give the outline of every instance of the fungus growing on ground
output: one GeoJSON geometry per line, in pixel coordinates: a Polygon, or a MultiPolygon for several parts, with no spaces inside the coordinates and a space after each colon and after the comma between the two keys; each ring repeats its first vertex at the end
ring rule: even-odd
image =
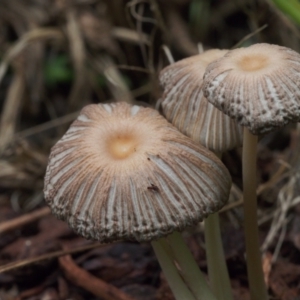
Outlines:
{"type": "MultiPolygon", "coordinates": [[[[89,105],[82,110],[80,115],[60,141],[52,148],[45,179],[45,199],[55,215],[64,220],[79,234],[87,238],[105,242],[124,240],[151,241],[157,254],[162,253],[168,257],[160,238],[182,230],[189,226],[195,225],[205,217],[221,208],[227,200],[231,182],[228,171],[217,157],[182,134],[153,109],[129,105],[125,103],[89,105]]],[[[192,289],[178,296],[181,278],[178,274],[176,283],[169,278],[168,279],[177,299],[193,299],[191,295],[214,299],[204,280],[197,282],[198,292],[192,289]]],[[[173,248],[172,241],[179,235],[175,233],[166,240],[173,248]]],[[[183,274],[188,266],[181,265],[183,274]]],[[[168,268],[164,274],[170,273],[168,268]]]]}
{"type": "Polygon", "coordinates": [[[256,179],[256,153],[257,135],[267,133],[290,122],[296,122],[300,120],[300,92],[299,88],[300,76],[300,55],[294,51],[285,47],[267,44],[256,44],[246,48],[241,48],[230,51],[221,58],[211,63],[208,67],[204,76],[204,83],[203,88],[205,97],[214,105],[235,120],[244,127],[243,158],[243,179],[245,223],[246,249],[249,281],[252,300],[263,300],[268,298],[263,276],[259,246],[257,222],[256,179]]]}
{"type": "MultiPolygon", "coordinates": [[[[168,66],[162,70],[159,77],[163,90],[161,105],[162,111],[166,118],[183,133],[212,151],[221,156],[223,152],[242,145],[242,127],[206,100],[202,90],[203,78],[206,68],[210,63],[226,54],[228,50],[213,49],[200,54],[179,61],[168,66]]],[[[205,221],[205,239],[209,276],[211,286],[218,299],[233,299],[229,277],[222,244],[218,212],[209,216],[205,221]]]]}
{"type": "Polygon", "coordinates": [[[212,49],[198,55],[186,58],[168,66],[162,70],[159,76],[160,82],[163,88],[163,94],[161,102],[162,111],[167,120],[180,130],[181,132],[190,137],[195,141],[203,145],[216,153],[221,153],[242,145],[242,128],[236,124],[236,122],[209,103],[204,96],[202,89],[203,81],[203,76],[208,65],[210,63],[226,54],[229,50],[212,49]]]}

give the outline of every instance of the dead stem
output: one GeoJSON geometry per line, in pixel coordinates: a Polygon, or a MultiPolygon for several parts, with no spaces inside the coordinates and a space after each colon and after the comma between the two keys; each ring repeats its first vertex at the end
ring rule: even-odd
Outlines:
{"type": "Polygon", "coordinates": [[[51,212],[49,208],[50,207],[44,207],[16,218],[3,222],[0,223],[0,234],[3,234],[9,231],[14,230],[18,228],[26,225],[29,223],[34,222],[45,216],[49,215],[51,212]]]}
{"type": "Polygon", "coordinates": [[[6,272],[20,268],[26,266],[46,260],[55,258],[69,254],[72,254],[77,253],[96,248],[104,247],[107,246],[102,244],[96,243],[95,243],[83,246],[72,249],[57,251],[38,256],[33,258],[27,259],[22,260],[10,263],[7,264],[0,267],[0,274],[6,272]]]}
{"type": "Polygon", "coordinates": [[[61,257],[60,256],[59,261],[60,265],[64,272],[67,278],[76,285],[83,288],[98,297],[104,300],[134,300],[133,298],[114,286],[105,282],[105,281],[92,275],[83,269],[77,266],[74,261],[70,255],[65,255],[61,257]]]}

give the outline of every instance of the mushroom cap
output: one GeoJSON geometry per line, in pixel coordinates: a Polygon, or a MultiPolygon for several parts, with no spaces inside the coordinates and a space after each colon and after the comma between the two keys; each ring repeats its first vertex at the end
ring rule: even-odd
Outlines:
{"type": "Polygon", "coordinates": [[[160,82],[164,90],[161,102],[162,111],[165,117],[184,134],[190,137],[195,141],[215,152],[223,152],[242,145],[242,128],[233,120],[211,104],[207,100],[204,96],[202,89],[203,81],[203,76],[207,66],[213,61],[222,57],[228,52],[228,50],[212,49],[198,55],[181,60],[163,69],[160,74],[160,82]]]}
{"type": "Polygon", "coordinates": [[[247,48],[241,48],[229,51],[225,56],[213,62],[208,66],[204,76],[204,82],[203,89],[205,97],[214,105],[232,118],[236,120],[240,125],[245,126],[254,134],[260,134],[269,132],[276,128],[281,127],[290,122],[296,122],[300,120],[300,55],[296,52],[288,48],[276,45],[266,44],[255,44],[247,48]]]}
{"type": "Polygon", "coordinates": [[[208,215],[220,209],[227,202],[231,181],[229,173],[220,160],[211,152],[182,134],[156,111],[150,108],[145,108],[124,103],[95,105],[86,106],[63,137],[52,149],[45,177],[45,199],[55,215],[64,220],[79,234],[87,238],[105,242],[124,239],[130,240],[147,241],[167,235],[176,230],[180,231],[189,226],[194,225],[208,215]]]}

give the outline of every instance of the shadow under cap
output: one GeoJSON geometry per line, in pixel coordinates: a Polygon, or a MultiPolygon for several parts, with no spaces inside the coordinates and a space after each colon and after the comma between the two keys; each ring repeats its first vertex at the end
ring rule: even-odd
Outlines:
{"type": "Polygon", "coordinates": [[[228,50],[212,49],[198,55],[181,60],[169,66],[162,70],[159,76],[160,82],[164,90],[161,102],[162,111],[165,117],[184,134],[190,137],[195,141],[215,152],[223,152],[242,145],[242,128],[233,120],[207,101],[202,91],[203,77],[205,71],[208,64],[221,57],[228,52],[228,50]]]}
{"type": "Polygon", "coordinates": [[[85,107],[64,136],[52,149],[46,173],[44,190],[46,202],[60,219],[66,220],[77,233],[87,238],[105,242],[124,239],[129,240],[148,241],[165,236],[176,230],[182,231],[185,227],[196,224],[208,215],[217,211],[224,205],[228,197],[231,181],[228,171],[218,158],[211,152],[195,143],[181,133],[154,110],[124,103],[91,105],[85,107]]]}
{"type": "Polygon", "coordinates": [[[288,48],[276,45],[266,44],[256,44],[249,47],[236,49],[230,51],[221,58],[213,62],[208,66],[204,76],[204,80],[203,89],[205,97],[214,105],[235,120],[241,125],[247,127],[255,135],[266,133],[283,126],[291,122],[298,122],[300,119],[300,92],[299,88],[300,76],[300,55],[296,52],[288,48]]]}

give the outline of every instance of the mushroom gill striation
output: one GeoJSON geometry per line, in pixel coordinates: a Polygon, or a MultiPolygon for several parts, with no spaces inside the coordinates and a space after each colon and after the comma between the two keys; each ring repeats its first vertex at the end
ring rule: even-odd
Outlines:
{"type": "Polygon", "coordinates": [[[255,44],[249,47],[231,50],[221,58],[209,64],[204,75],[204,80],[203,89],[205,97],[214,105],[235,120],[241,125],[246,127],[254,134],[261,134],[266,133],[283,126],[291,122],[296,122],[300,120],[300,91],[299,87],[300,79],[300,55],[291,49],[277,45],[265,44],[255,44]]]}
{"type": "Polygon", "coordinates": [[[229,50],[212,49],[200,54],[179,61],[167,67],[162,70],[159,77],[163,90],[161,105],[164,116],[184,134],[213,151],[220,153],[242,145],[242,128],[233,120],[208,102],[203,93],[202,87],[203,85],[203,76],[208,65],[215,60],[224,56],[229,50]]]}
{"type": "Polygon", "coordinates": [[[154,110],[124,103],[113,104],[93,104],[85,107],[66,133],[52,149],[45,177],[45,198],[54,213],[61,219],[66,220],[77,233],[85,237],[105,242],[124,239],[130,240],[147,241],[165,236],[176,230],[181,230],[200,221],[208,215],[220,209],[227,202],[231,181],[227,170],[215,155],[182,134],[154,110]]]}

